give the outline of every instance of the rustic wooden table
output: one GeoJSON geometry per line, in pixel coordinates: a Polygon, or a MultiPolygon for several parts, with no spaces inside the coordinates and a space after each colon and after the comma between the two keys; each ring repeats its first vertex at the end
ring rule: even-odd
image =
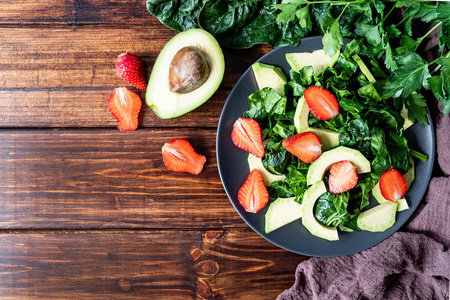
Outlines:
{"type": "Polygon", "coordinates": [[[115,74],[115,60],[120,53],[129,52],[139,55],[144,59],[149,73],[158,54],[166,42],[177,33],[166,28],[147,12],[144,1],[107,0],[58,0],[12,1],[0,0],[0,222],[0,299],[7,299],[238,299],[274,299],[281,292],[292,285],[297,264],[307,258],[277,248],[251,230],[241,219],[226,196],[219,177],[215,155],[215,140],[218,121],[224,103],[232,87],[252,62],[268,51],[270,47],[255,47],[249,50],[224,50],[227,71],[220,89],[206,104],[185,116],[172,120],[161,120],[144,104],[140,116],[140,126],[136,132],[119,132],[115,119],[107,109],[107,100],[115,87],[130,86],[115,74]],[[174,138],[186,138],[208,159],[203,172],[197,176],[168,171],[162,162],[161,145],[174,138]]]}

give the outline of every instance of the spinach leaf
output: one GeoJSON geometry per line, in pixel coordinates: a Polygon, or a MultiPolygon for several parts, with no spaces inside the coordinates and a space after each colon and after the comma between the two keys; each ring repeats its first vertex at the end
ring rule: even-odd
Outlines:
{"type": "Polygon", "coordinates": [[[306,184],[306,179],[307,167],[299,167],[295,162],[288,166],[286,170],[287,175],[285,181],[277,181],[272,183],[268,189],[269,195],[271,199],[276,199],[280,197],[295,197],[295,201],[299,202],[301,204],[304,193],[308,187],[306,184]]]}
{"type": "Polygon", "coordinates": [[[326,192],[317,199],[316,204],[314,210],[314,214],[317,220],[326,226],[336,227],[340,225],[338,224],[344,223],[350,220],[350,214],[345,210],[349,200],[348,193],[344,193],[337,195],[335,195],[329,192],[326,192]]]}
{"type": "Polygon", "coordinates": [[[218,39],[219,39],[223,36],[234,35],[243,27],[253,19],[259,8],[258,2],[262,0],[249,0],[245,1],[225,0],[208,0],[201,10],[197,20],[200,26],[218,39]]]}
{"type": "MultiPolygon", "coordinates": [[[[248,48],[256,44],[267,44],[274,47],[285,46],[294,46],[298,45],[301,39],[309,34],[309,29],[301,26],[298,21],[294,21],[278,22],[277,17],[277,10],[272,6],[280,1],[277,0],[260,0],[258,3],[258,8],[254,13],[252,18],[248,18],[244,26],[237,26],[238,30],[233,34],[217,36],[219,43],[223,46],[233,48],[248,48]]],[[[205,28],[200,19],[200,26],[207,30],[211,29],[211,24],[205,28]]],[[[229,0],[219,0],[222,2],[229,2],[229,0]]]]}
{"type": "Polygon", "coordinates": [[[278,94],[273,88],[267,87],[259,90],[252,94],[248,97],[248,101],[250,109],[244,113],[244,117],[253,119],[259,121],[263,120],[272,114],[279,114],[283,115],[285,113],[287,101],[287,98],[278,94]]]}
{"type": "Polygon", "coordinates": [[[187,1],[177,0],[147,0],[147,10],[161,22],[165,26],[180,32],[186,30],[199,27],[197,21],[197,17],[204,4],[209,0],[191,0],[187,1]]]}

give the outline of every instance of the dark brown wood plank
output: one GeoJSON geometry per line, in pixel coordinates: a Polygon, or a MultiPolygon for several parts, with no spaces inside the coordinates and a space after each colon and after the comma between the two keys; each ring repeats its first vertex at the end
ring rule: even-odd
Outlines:
{"type": "MultiPolygon", "coordinates": [[[[32,91],[24,90],[0,90],[0,127],[109,127],[114,128],[118,125],[117,121],[107,108],[107,101],[114,88],[103,90],[36,90],[32,91]]],[[[136,91],[141,97],[143,103],[139,117],[139,127],[217,127],[221,112],[229,91],[220,89],[216,94],[203,105],[195,110],[176,119],[164,120],[156,116],[150,108],[146,105],[144,92],[136,91]]]]}
{"type": "MultiPolygon", "coordinates": [[[[115,72],[116,59],[119,54],[125,52],[130,52],[142,57],[147,66],[147,76],[151,72],[154,61],[164,46],[177,32],[166,28],[156,28],[150,26],[118,27],[88,26],[64,26],[40,27],[28,26],[26,27],[0,27],[0,49],[2,53],[0,60],[0,88],[25,88],[32,89],[85,87],[94,88],[106,88],[127,85],[127,83],[118,77],[115,72]]],[[[224,49],[227,68],[222,87],[228,89],[232,88],[239,77],[255,60],[271,49],[266,46],[261,46],[246,50],[240,50],[224,49]]]]}
{"type": "MultiPolygon", "coordinates": [[[[27,127],[31,126],[42,127],[116,127],[116,121],[107,110],[106,102],[115,87],[130,86],[115,74],[115,63],[117,55],[126,51],[142,56],[147,66],[147,75],[151,72],[154,61],[166,42],[174,35],[173,31],[163,28],[156,30],[146,26],[139,26],[130,28],[100,27],[85,26],[81,27],[54,27],[42,28],[22,27],[0,28],[0,100],[0,127],[27,127]],[[36,41],[36,31],[39,37],[36,41]]],[[[223,105],[230,90],[245,70],[258,58],[270,49],[262,46],[249,50],[224,50],[227,69],[221,88],[206,104],[189,114],[175,120],[160,120],[145,104],[141,116],[141,127],[216,127],[223,105]]],[[[144,102],[144,92],[138,92],[144,102]]]]}
{"type": "Polygon", "coordinates": [[[134,132],[121,132],[117,129],[91,130],[25,130],[0,130],[0,139],[2,146],[0,150],[0,210],[0,228],[189,228],[199,228],[240,227],[246,226],[232,206],[223,189],[218,173],[215,149],[216,130],[185,130],[141,129],[134,132]],[[199,175],[169,171],[163,164],[161,149],[164,143],[176,138],[186,138],[198,152],[206,156],[207,161],[203,170],[199,175]]]}
{"type": "Polygon", "coordinates": [[[38,0],[32,1],[18,0],[14,1],[0,0],[0,24],[105,24],[125,24],[129,25],[138,24],[147,24],[160,25],[160,22],[147,11],[146,6],[146,1],[110,0],[38,0]]]}
{"type": "Polygon", "coordinates": [[[70,23],[74,21],[74,0],[37,0],[33,1],[21,0],[12,1],[4,0],[0,0],[0,24],[35,23],[70,23]]]}
{"type": "Polygon", "coordinates": [[[227,231],[130,231],[71,232],[0,233],[0,293],[3,299],[255,299],[275,299],[278,294],[293,284],[295,268],[306,257],[287,252],[271,244],[250,230],[231,230],[227,231]]]}

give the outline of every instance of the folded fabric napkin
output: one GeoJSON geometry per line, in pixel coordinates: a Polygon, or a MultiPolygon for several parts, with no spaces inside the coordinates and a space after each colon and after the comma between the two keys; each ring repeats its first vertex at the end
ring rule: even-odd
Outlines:
{"type": "MultiPolygon", "coordinates": [[[[449,299],[450,263],[450,116],[444,117],[440,106],[434,103],[428,103],[435,120],[436,130],[437,166],[425,197],[406,226],[381,243],[367,250],[351,255],[332,258],[312,258],[299,264],[296,271],[294,285],[280,294],[276,300],[299,299],[393,299],[397,300],[406,299],[449,299]]],[[[423,51],[431,51],[437,40],[432,38],[423,51]]]]}

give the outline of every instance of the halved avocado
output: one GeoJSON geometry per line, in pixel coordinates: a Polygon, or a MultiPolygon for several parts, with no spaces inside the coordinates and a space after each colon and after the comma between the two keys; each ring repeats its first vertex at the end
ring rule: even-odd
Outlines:
{"type": "Polygon", "coordinates": [[[155,112],[157,116],[163,119],[169,119],[178,117],[191,111],[198,107],[208,100],[215,92],[221,84],[223,78],[225,67],[224,57],[221,49],[218,43],[210,33],[200,29],[190,29],[178,34],[169,41],[164,47],[158,56],[153,67],[146,92],[146,104],[155,112]],[[179,67],[181,74],[178,78],[175,74],[173,66],[179,67]],[[189,80],[192,75],[197,77],[192,84],[189,80]]]}

